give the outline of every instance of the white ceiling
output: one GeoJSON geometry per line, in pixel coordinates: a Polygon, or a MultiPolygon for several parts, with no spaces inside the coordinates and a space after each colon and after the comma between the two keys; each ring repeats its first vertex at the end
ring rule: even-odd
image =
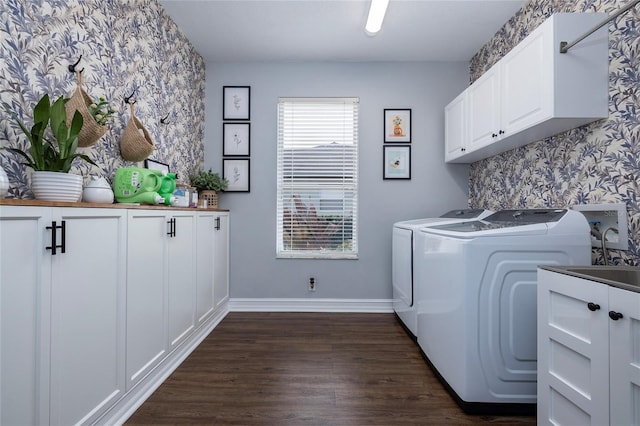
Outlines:
{"type": "Polygon", "coordinates": [[[374,37],[366,36],[364,28],[370,0],[159,0],[161,4],[207,62],[264,61],[344,61],[357,62],[380,61],[468,61],[502,26],[524,4],[526,0],[390,0],[382,30],[374,37]]]}

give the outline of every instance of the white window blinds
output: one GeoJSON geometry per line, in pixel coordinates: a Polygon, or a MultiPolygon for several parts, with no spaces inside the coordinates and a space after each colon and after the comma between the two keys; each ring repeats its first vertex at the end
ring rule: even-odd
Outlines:
{"type": "Polygon", "coordinates": [[[357,244],[358,140],[358,98],[280,98],[278,106],[277,189],[277,257],[332,258],[356,258],[358,250],[357,244]]]}

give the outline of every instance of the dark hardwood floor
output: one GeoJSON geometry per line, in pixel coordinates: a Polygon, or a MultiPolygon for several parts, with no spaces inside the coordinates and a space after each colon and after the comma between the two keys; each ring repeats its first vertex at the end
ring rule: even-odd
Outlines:
{"type": "Polygon", "coordinates": [[[356,425],[478,425],[484,424],[535,425],[535,417],[470,416],[463,413],[435,377],[425,362],[417,346],[408,336],[392,314],[308,313],[230,313],[202,343],[133,415],[126,424],[132,425],[186,424],[221,425],[315,425],[349,426],[356,425]]]}

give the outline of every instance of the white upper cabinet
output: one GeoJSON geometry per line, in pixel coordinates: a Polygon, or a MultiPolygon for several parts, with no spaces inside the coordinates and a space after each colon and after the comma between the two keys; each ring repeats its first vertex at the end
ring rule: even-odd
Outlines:
{"type": "MultiPolygon", "coordinates": [[[[500,121],[497,138],[507,137],[541,122],[546,119],[555,116],[552,108],[554,95],[552,66],[554,47],[552,34],[542,29],[533,33],[504,57],[500,65],[501,72],[500,81],[500,121]]],[[[557,95],[561,95],[560,89],[557,95]]]]}
{"type": "Polygon", "coordinates": [[[497,64],[479,78],[468,90],[468,121],[467,125],[468,131],[467,151],[473,151],[488,145],[495,141],[501,127],[501,106],[500,89],[501,69],[500,64],[497,64]]]}
{"type": "Polygon", "coordinates": [[[559,52],[561,41],[571,42],[606,18],[606,14],[588,13],[559,13],[552,16],[544,22],[466,90],[466,97],[459,96],[445,108],[445,162],[470,163],[536,141],[608,116],[608,35],[606,25],[563,54],[559,52]]]}
{"type": "Polygon", "coordinates": [[[465,122],[467,99],[467,92],[465,91],[458,96],[449,104],[445,108],[445,139],[447,142],[445,148],[445,161],[449,161],[458,156],[466,150],[466,137],[467,127],[460,124],[465,122]]]}

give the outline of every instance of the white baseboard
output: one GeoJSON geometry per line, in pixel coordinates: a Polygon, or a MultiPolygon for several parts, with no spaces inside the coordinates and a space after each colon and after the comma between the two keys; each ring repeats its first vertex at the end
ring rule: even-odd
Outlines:
{"type": "Polygon", "coordinates": [[[390,299],[305,299],[283,298],[231,298],[229,301],[229,311],[254,312],[343,312],[376,313],[393,313],[393,301],[390,299]]]}

